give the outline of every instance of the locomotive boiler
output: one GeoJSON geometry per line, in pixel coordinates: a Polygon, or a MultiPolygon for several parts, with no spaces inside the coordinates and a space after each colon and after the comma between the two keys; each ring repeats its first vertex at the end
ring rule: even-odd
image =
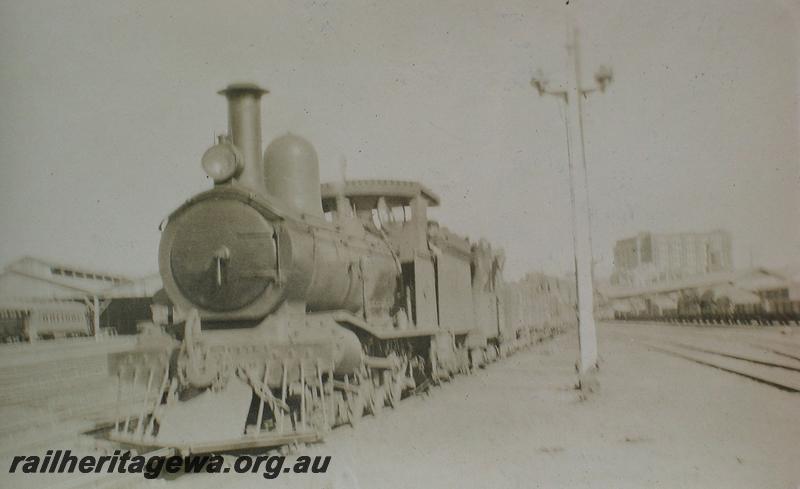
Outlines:
{"type": "Polygon", "coordinates": [[[319,439],[332,425],[356,422],[365,412],[378,413],[385,405],[394,406],[404,396],[461,372],[466,372],[516,348],[520,332],[507,326],[499,292],[503,259],[485,240],[475,245],[427,218],[428,208],[439,204],[437,195],[417,182],[385,180],[344,181],[320,186],[317,153],[308,141],[290,132],[273,140],[262,154],[260,98],[268,92],[253,84],[234,84],[219,92],[227,98],[229,132],[203,155],[201,164],[214,186],[177,208],[164,223],[159,250],[159,271],[180,327],[174,336],[154,330],[140,336],[136,350],[114,356],[112,365],[120,380],[120,410],[110,438],[130,445],[172,447],[191,452],[278,445],[319,439]]]}

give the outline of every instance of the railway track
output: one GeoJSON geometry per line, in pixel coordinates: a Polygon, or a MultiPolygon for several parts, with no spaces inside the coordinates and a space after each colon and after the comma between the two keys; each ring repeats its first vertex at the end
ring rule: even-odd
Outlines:
{"type": "Polygon", "coordinates": [[[779,356],[800,362],[800,347],[794,347],[791,345],[781,344],[777,342],[765,342],[754,342],[749,344],[753,347],[768,351],[779,356]]]}
{"type": "Polygon", "coordinates": [[[689,345],[682,343],[666,341],[658,342],[650,341],[645,344],[649,349],[742,377],[789,393],[800,393],[800,359],[791,355],[785,355],[771,348],[761,347],[754,347],[746,353],[742,353],[740,348],[736,348],[729,345],[719,345],[712,348],[689,345]]]}

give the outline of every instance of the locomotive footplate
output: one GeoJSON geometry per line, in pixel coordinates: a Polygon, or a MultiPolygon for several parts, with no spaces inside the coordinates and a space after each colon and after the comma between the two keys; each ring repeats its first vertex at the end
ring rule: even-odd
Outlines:
{"type": "Polygon", "coordinates": [[[170,454],[176,453],[181,456],[196,454],[216,453],[259,448],[275,448],[294,444],[319,442],[323,439],[320,433],[310,431],[305,433],[293,433],[284,435],[276,434],[267,434],[239,437],[234,439],[184,445],[176,445],[172,444],[164,446],[155,445],[138,441],[131,441],[121,436],[109,436],[110,440],[121,444],[128,448],[135,449],[142,453],[149,453],[155,450],[163,450],[170,454]]]}

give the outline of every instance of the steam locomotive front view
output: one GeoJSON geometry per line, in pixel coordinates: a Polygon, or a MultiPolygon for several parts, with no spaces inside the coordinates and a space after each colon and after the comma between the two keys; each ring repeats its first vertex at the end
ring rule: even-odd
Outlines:
{"type": "Polygon", "coordinates": [[[267,92],[254,84],[233,84],[221,92],[228,100],[229,133],[203,155],[202,165],[215,187],[192,198],[170,215],[163,229],[158,262],[166,293],[183,325],[176,338],[158,331],[142,335],[135,351],[116,355],[112,362],[120,381],[120,414],[109,438],[131,445],[181,448],[184,452],[201,452],[317,440],[334,424],[354,423],[367,411],[377,413],[387,404],[393,407],[407,393],[476,367],[517,347],[518,338],[529,338],[505,324],[499,288],[503,257],[484,241],[476,246],[426,218],[428,206],[438,205],[438,197],[418,183],[398,181],[351,181],[320,185],[317,153],[309,142],[290,133],[273,140],[261,155],[260,98],[267,92]]]}
{"type": "Polygon", "coordinates": [[[160,269],[166,291],[175,304],[186,310],[196,308],[203,320],[222,321],[235,328],[243,320],[260,320],[288,303],[300,303],[310,312],[338,309],[356,311],[361,307],[365,291],[371,301],[391,300],[377,294],[393,288],[397,273],[390,249],[384,241],[352,227],[348,234],[324,221],[321,203],[318,161],[314,148],[303,138],[290,134],[277,138],[267,148],[262,162],[260,155],[260,112],[257,104],[263,90],[250,85],[234,85],[223,91],[229,102],[231,141],[223,139],[204,154],[203,165],[215,183],[215,188],[192,199],[170,216],[163,232],[159,255],[160,269]],[[360,271],[379,276],[380,290],[361,291],[360,271]],[[357,270],[361,256],[372,256],[369,270],[357,270]]]}

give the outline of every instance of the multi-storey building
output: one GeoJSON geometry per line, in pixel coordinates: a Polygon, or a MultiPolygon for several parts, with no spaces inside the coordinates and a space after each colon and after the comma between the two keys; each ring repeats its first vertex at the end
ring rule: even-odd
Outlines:
{"type": "Polygon", "coordinates": [[[730,234],[720,229],[706,233],[691,233],[657,234],[646,232],[640,233],[633,237],[617,241],[614,248],[614,272],[612,276],[612,284],[641,285],[684,278],[722,271],[729,271],[733,269],[730,234]]]}

